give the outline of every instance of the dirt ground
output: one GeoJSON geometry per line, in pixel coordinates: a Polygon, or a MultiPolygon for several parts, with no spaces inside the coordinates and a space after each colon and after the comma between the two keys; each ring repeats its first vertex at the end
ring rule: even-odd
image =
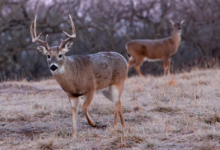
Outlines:
{"type": "Polygon", "coordinates": [[[35,82],[19,81],[9,81],[0,83],[0,149],[14,149],[18,150],[39,149],[47,150],[58,149],[72,149],[76,150],[93,149],[164,149],[196,149],[207,150],[220,149],[220,70],[213,69],[209,70],[195,70],[194,71],[163,77],[155,77],[151,76],[143,77],[132,77],[127,80],[125,84],[122,99],[123,112],[126,124],[126,128],[122,128],[119,119],[117,127],[113,128],[114,114],[114,107],[112,102],[108,100],[99,92],[96,93],[93,101],[89,108],[89,112],[95,121],[108,126],[101,128],[94,128],[88,125],[85,115],[82,112],[82,99],[80,103],[77,122],[77,138],[72,138],[72,117],[69,100],[56,81],[52,79],[35,82]]]}

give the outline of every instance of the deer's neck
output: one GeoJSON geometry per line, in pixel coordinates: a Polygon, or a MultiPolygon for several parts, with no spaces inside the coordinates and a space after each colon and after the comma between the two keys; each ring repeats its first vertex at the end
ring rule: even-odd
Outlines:
{"type": "Polygon", "coordinates": [[[76,79],[77,79],[77,75],[79,72],[79,68],[77,66],[76,62],[72,59],[66,58],[66,59],[62,67],[63,67],[63,72],[59,74],[53,74],[53,75],[56,80],[60,85],[64,91],[69,92],[70,92],[69,86],[70,87],[71,85],[75,85],[76,79]]]}
{"type": "Polygon", "coordinates": [[[87,82],[88,76],[91,76],[89,61],[87,60],[86,62],[85,58],[86,60],[85,56],[79,56],[73,57],[69,56],[66,60],[64,64],[65,73],[54,76],[56,80],[60,85],[64,91],[70,94],[80,94],[84,92],[87,87],[91,85],[91,79],[90,82],[87,82]]]}
{"type": "Polygon", "coordinates": [[[174,42],[176,46],[177,49],[179,45],[180,45],[181,39],[181,31],[174,30],[173,32],[172,39],[174,42]]]}

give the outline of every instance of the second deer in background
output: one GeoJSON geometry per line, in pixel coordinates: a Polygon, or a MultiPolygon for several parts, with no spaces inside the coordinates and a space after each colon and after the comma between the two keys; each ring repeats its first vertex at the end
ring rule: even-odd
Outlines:
{"type": "Polygon", "coordinates": [[[184,20],[179,23],[174,23],[171,19],[170,21],[173,27],[173,33],[171,37],[160,39],[151,40],[147,39],[138,39],[129,41],[126,45],[126,49],[129,55],[128,67],[135,65],[134,67],[137,72],[140,76],[143,76],[141,72],[140,71],[140,67],[143,61],[147,60],[148,61],[157,61],[162,60],[163,62],[164,71],[164,75],[170,74],[170,67],[171,57],[175,55],[181,42],[181,25],[183,24],[184,20]]]}

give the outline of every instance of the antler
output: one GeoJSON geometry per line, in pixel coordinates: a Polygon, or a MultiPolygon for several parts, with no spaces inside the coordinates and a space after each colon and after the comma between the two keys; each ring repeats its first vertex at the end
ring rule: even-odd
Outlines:
{"type": "Polygon", "coordinates": [[[174,23],[173,20],[169,19],[171,20],[169,20],[173,27],[174,23]]]}
{"type": "Polygon", "coordinates": [[[46,35],[46,37],[45,41],[43,41],[39,39],[42,33],[40,33],[37,37],[36,28],[36,23],[37,15],[36,13],[34,22],[32,22],[30,28],[30,32],[32,40],[32,42],[39,42],[45,46],[47,50],[50,50],[50,48],[47,42],[47,39],[48,35],[46,35]],[[32,28],[33,25],[34,23],[34,36],[33,33],[32,29],[33,27],[32,28]]]}
{"type": "Polygon", "coordinates": [[[69,37],[67,39],[63,40],[61,40],[61,45],[60,43],[59,49],[63,48],[63,47],[67,42],[76,37],[76,34],[74,24],[72,20],[72,18],[70,14],[69,13],[69,17],[71,22],[72,31],[72,35],[70,35],[64,31],[63,32],[69,37]]]}

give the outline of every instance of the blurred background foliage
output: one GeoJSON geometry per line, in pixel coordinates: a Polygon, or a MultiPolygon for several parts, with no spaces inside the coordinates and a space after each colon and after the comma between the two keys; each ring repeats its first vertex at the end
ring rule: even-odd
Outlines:
{"type": "MultiPolygon", "coordinates": [[[[48,34],[48,42],[50,46],[58,46],[61,40],[66,38],[62,31],[64,30],[71,33],[71,28],[68,14],[71,14],[75,25],[77,37],[74,40],[74,44],[71,50],[67,55],[80,54],[90,54],[102,51],[115,51],[120,53],[127,58],[125,47],[126,42],[132,39],[148,39],[163,38],[172,35],[172,27],[168,20],[171,19],[175,22],[185,20],[182,33],[182,41],[180,46],[178,52],[173,59],[173,70],[177,72],[183,69],[189,69],[194,66],[201,66],[208,62],[217,61],[220,57],[220,44],[219,40],[220,32],[220,0],[46,0],[0,0],[0,80],[13,79],[21,79],[25,78],[29,80],[37,79],[51,76],[46,61],[46,57],[38,53],[36,49],[36,44],[31,42],[29,29],[31,23],[34,19],[35,14],[38,14],[37,27],[37,33],[43,32],[41,39],[45,39],[46,34],[48,34]]],[[[141,67],[141,71],[145,74],[159,75],[163,74],[162,62],[151,63],[146,61],[141,67]]],[[[129,71],[129,75],[136,74],[132,67],[129,71]]],[[[213,65],[210,62],[209,66],[213,65]]]]}

